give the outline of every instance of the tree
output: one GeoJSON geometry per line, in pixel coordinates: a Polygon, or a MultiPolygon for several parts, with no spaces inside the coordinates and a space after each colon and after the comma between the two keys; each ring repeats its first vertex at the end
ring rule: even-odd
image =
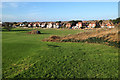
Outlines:
{"type": "Polygon", "coordinates": [[[4,28],[5,29],[8,31],[10,31],[12,28],[13,24],[8,22],[4,22],[6,23],[2,23],[4,24],[2,25],[4,28]]]}
{"type": "Polygon", "coordinates": [[[76,20],[77,24],[79,22],[82,22],[82,20],[76,20]]]}
{"type": "Polygon", "coordinates": [[[75,26],[77,22],[73,20],[68,22],[72,24],[72,26],[75,26]]]}
{"type": "Polygon", "coordinates": [[[103,20],[100,20],[99,23],[102,24],[103,20]]]}
{"type": "Polygon", "coordinates": [[[115,24],[118,23],[116,24],[120,23],[120,17],[111,21],[115,24]]]}
{"type": "Polygon", "coordinates": [[[61,23],[61,21],[56,21],[56,23],[61,23]]]}
{"type": "Polygon", "coordinates": [[[17,22],[12,23],[15,24],[17,24],[17,22]]]}
{"type": "Polygon", "coordinates": [[[71,25],[74,26],[79,22],[82,22],[82,20],[75,20],[77,21],[73,20],[68,22],[73,24],[71,25]]]}
{"type": "Polygon", "coordinates": [[[23,24],[26,24],[27,22],[28,21],[24,21],[23,24]]]}
{"type": "Polygon", "coordinates": [[[120,17],[116,19],[117,23],[120,23],[120,17]]]}
{"type": "Polygon", "coordinates": [[[24,26],[27,26],[27,21],[25,21],[23,22],[24,26]]]}
{"type": "Polygon", "coordinates": [[[101,21],[101,23],[97,21],[96,24],[95,28],[100,28],[101,26],[99,25],[103,23],[101,21]]]}

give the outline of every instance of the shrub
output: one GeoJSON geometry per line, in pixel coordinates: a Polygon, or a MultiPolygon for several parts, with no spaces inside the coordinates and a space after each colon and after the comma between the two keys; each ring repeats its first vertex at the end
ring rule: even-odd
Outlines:
{"type": "Polygon", "coordinates": [[[8,31],[10,31],[12,28],[13,24],[8,22],[4,22],[6,23],[2,23],[4,24],[2,25],[4,28],[5,29],[8,31]]]}

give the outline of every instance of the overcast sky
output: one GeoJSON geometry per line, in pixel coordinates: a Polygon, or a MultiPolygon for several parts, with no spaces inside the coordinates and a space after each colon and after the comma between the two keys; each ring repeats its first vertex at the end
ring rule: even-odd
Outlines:
{"type": "Polygon", "coordinates": [[[2,19],[3,23],[5,21],[23,21],[55,21],[62,20],[60,21],[79,20],[92,20],[99,19],[97,20],[104,19],[114,19],[118,17],[118,2],[3,2],[2,5],[2,19]]]}

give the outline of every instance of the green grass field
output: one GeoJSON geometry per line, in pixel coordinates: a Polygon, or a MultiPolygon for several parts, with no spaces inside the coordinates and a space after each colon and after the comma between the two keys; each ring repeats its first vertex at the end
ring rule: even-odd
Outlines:
{"type": "Polygon", "coordinates": [[[118,78],[118,50],[117,48],[101,44],[73,43],[69,43],[71,42],[66,43],[62,42],[63,43],[55,42],[46,42],[40,41],[46,38],[47,38],[52,35],[56,35],[63,36],[70,34],[75,34],[80,32],[84,30],[66,30],[46,29],[41,29],[39,30],[43,33],[41,34],[26,34],[31,29],[13,29],[15,30],[9,32],[5,31],[2,32],[2,62],[3,62],[2,66],[3,78],[118,78]]]}

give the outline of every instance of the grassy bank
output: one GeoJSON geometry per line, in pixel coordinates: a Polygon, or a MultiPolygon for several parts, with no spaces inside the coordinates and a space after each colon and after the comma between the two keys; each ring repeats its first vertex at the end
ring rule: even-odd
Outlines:
{"type": "Polygon", "coordinates": [[[54,77],[61,78],[109,78],[117,78],[118,76],[118,49],[114,47],[109,46],[100,44],[78,43],[73,43],[67,42],[69,43],[60,42],[62,43],[56,42],[43,42],[42,39],[47,38],[52,35],[64,36],[70,34],[75,34],[80,32],[84,30],[68,30],[44,29],[40,29],[40,30],[42,34],[38,35],[26,34],[30,29],[15,29],[9,32],[5,31],[2,32],[3,35],[2,38],[2,55],[3,61],[2,59],[3,65],[3,78],[40,78],[47,77],[56,78],[54,77]]]}

